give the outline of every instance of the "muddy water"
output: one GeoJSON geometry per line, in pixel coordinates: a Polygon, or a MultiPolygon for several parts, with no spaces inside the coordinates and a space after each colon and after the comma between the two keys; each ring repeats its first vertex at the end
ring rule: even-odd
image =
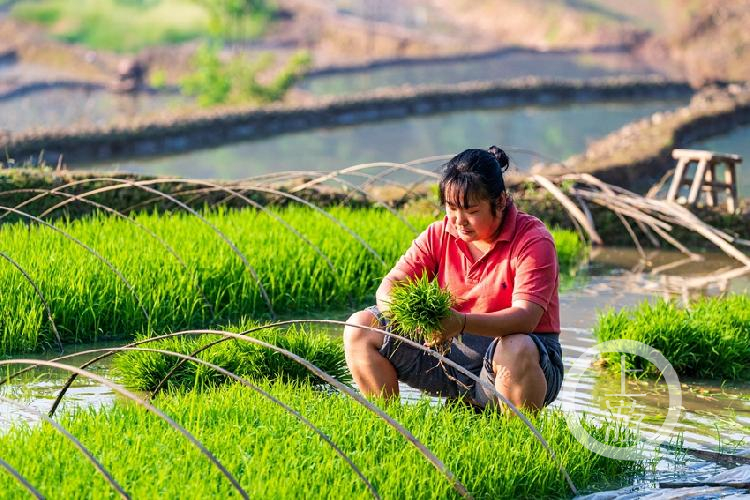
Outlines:
{"type": "MultiPolygon", "coordinates": [[[[676,280],[706,275],[736,264],[721,254],[707,254],[704,263],[673,267],[658,274],[651,274],[649,268],[643,270],[635,251],[628,249],[604,249],[592,255],[590,264],[579,270],[577,279],[572,287],[561,293],[561,321],[563,325],[561,336],[566,374],[581,355],[596,344],[592,331],[598,310],[635,305],[645,300],[652,301],[667,294],[661,289],[665,283],[673,284],[676,280]]],[[[680,414],[671,437],[677,441],[679,433],[686,446],[693,448],[730,451],[750,446],[750,383],[721,383],[717,381],[681,379],[680,383],[682,400],[680,414]]],[[[655,434],[664,421],[669,409],[668,389],[663,381],[622,378],[616,366],[612,371],[590,366],[583,372],[576,391],[572,390],[568,378],[554,406],[585,413],[594,420],[609,418],[639,429],[646,435],[655,434]]],[[[599,484],[596,490],[625,488],[610,497],[653,494],[660,481],[682,481],[711,476],[724,470],[723,466],[686,456],[677,457],[668,450],[658,449],[658,459],[653,469],[626,484],[599,484]]],[[[37,370],[32,374],[2,390],[2,396],[16,398],[31,407],[43,411],[47,411],[56,392],[62,385],[65,378],[49,370],[37,370]]],[[[110,391],[80,380],[66,398],[67,406],[97,406],[111,404],[115,398],[110,391]]],[[[681,262],[682,256],[675,252],[660,251],[648,253],[653,268],[681,262]]],[[[750,293],[750,274],[730,280],[723,289],[733,293],[750,293]]],[[[6,405],[0,405],[0,426],[7,428],[10,421],[21,418],[35,420],[6,405]]],[[[402,385],[402,398],[408,401],[421,397],[418,392],[402,385]]],[[[689,290],[687,296],[719,293],[718,287],[709,287],[701,290],[689,290]]],[[[735,490],[712,491],[697,490],[710,496],[729,494],[735,490]]],[[[99,373],[108,373],[107,363],[94,367],[99,373]]]]}

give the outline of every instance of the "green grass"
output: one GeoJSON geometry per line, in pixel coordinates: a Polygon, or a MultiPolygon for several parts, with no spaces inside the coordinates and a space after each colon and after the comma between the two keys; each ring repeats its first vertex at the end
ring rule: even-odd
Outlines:
{"type": "MultiPolygon", "coordinates": [[[[317,383],[319,379],[299,364],[279,353],[258,345],[234,340],[230,340],[217,344],[196,356],[249,380],[277,380],[317,383]]],[[[256,331],[251,334],[254,338],[270,343],[299,355],[339,380],[349,382],[351,377],[346,365],[341,339],[335,339],[326,333],[305,327],[294,327],[287,330],[277,328],[256,331]]],[[[180,359],[154,352],[132,351],[118,355],[114,361],[113,372],[127,388],[151,392],[180,359]]],[[[188,390],[196,388],[202,389],[233,381],[209,367],[191,362],[186,362],[171,376],[166,386],[167,390],[188,390]]],[[[200,348],[223,337],[215,335],[205,335],[198,337],[177,337],[145,344],[139,347],[166,350],[189,355],[200,348]]],[[[257,325],[246,322],[239,326],[225,330],[238,333],[257,325]]]]}
{"type": "MultiPolygon", "coordinates": [[[[237,478],[252,498],[366,498],[367,490],[341,458],[300,422],[248,389],[235,384],[220,389],[182,394],[167,394],[157,399],[155,404],[197,436],[237,478]]],[[[519,419],[510,419],[494,412],[479,415],[460,405],[441,407],[422,401],[413,405],[389,404],[386,410],[428,446],[478,498],[513,498],[570,497],[570,491],[557,467],[519,419]]],[[[230,483],[210,463],[172,429],[134,405],[119,402],[110,408],[80,410],[60,416],[58,420],[88,447],[133,498],[234,498],[230,483]]],[[[449,483],[394,430],[346,397],[324,394],[306,385],[267,383],[262,387],[300,412],[329,435],[355,462],[383,498],[437,498],[456,497],[449,483]]],[[[112,498],[112,492],[88,462],[48,426],[16,425],[0,438],[4,458],[44,494],[56,498],[112,498]]],[[[620,477],[642,470],[643,464],[609,459],[589,452],[573,438],[561,413],[546,410],[532,420],[553,447],[579,489],[605,478],[620,477]]],[[[22,495],[18,485],[6,474],[0,475],[0,486],[6,495],[22,495]]],[[[609,433],[608,443],[632,444],[632,434],[609,433]]],[[[591,432],[604,440],[607,427],[598,427],[591,432]]]]}
{"type": "MultiPolygon", "coordinates": [[[[84,44],[92,48],[124,52],[133,52],[149,46],[181,42],[206,36],[216,29],[210,9],[193,0],[21,0],[12,7],[12,15],[18,19],[43,25],[56,37],[67,42],[84,44]]],[[[244,32],[251,36],[256,36],[262,32],[267,22],[268,13],[264,12],[262,17],[252,16],[242,23],[244,32]]]]}
{"type": "MultiPolygon", "coordinates": [[[[198,218],[182,213],[172,215],[140,214],[134,218],[166,241],[186,263],[188,271],[156,240],[137,227],[119,218],[96,216],[71,221],[58,220],[54,223],[96,250],[119,270],[135,289],[151,319],[147,322],[134,295],[117,276],[96,257],[47,227],[17,223],[0,225],[1,249],[27,270],[49,303],[56,325],[65,343],[129,337],[139,332],[221,325],[245,317],[260,319],[271,317],[258,287],[242,261],[220,237],[198,218]]],[[[252,210],[217,210],[204,216],[234,243],[256,270],[277,314],[288,317],[321,316],[327,312],[352,310],[372,301],[375,289],[415,236],[411,230],[385,210],[336,208],[330,212],[362,237],[385,260],[385,265],[347,232],[319,213],[304,208],[286,208],[275,212],[322,250],[332,261],[333,271],[320,255],[269,215],[252,210]]],[[[41,301],[19,271],[0,258],[0,288],[5,292],[0,298],[0,353],[37,350],[55,341],[41,301]]],[[[412,216],[408,219],[416,228],[424,228],[432,220],[430,216],[412,216]]],[[[569,260],[564,246],[559,253],[562,263],[569,260]]]]}
{"type": "Polygon", "coordinates": [[[559,262],[560,263],[561,273],[569,274],[574,270],[576,266],[587,253],[587,247],[575,231],[555,229],[551,231],[554,240],[559,262]]]}
{"type": "MultiPolygon", "coordinates": [[[[679,375],[702,378],[737,380],[747,380],[750,375],[750,295],[733,295],[725,298],[704,298],[691,303],[689,308],[680,307],[676,303],[661,300],[653,304],[645,302],[634,308],[617,311],[608,311],[600,314],[594,333],[599,341],[604,341],[623,338],[640,341],[660,351],[673,366],[679,375]]],[[[642,369],[649,375],[658,375],[656,367],[643,359],[630,356],[627,361],[631,368],[642,369]]],[[[616,353],[606,353],[604,358],[619,370],[621,357],[616,353]]]]}

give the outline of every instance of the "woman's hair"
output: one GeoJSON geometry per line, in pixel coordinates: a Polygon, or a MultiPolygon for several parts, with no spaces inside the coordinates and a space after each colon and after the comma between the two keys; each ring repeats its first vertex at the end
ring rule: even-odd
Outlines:
{"type": "Polygon", "coordinates": [[[507,154],[500,148],[492,145],[488,150],[476,149],[468,149],[456,155],[445,165],[439,185],[440,202],[444,206],[447,202],[467,209],[471,201],[489,200],[493,217],[496,212],[497,202],[506,190],[502,174],[508,169],[510,160],[507,154]]]}

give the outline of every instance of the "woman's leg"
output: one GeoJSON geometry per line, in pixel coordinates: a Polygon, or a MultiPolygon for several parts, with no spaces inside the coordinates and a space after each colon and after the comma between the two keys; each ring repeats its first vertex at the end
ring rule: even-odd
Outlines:
{"type": "Polygon", "coordinates": [[[534,410],[543,406],[547,388],[546,378],[540,364],[540,353],[534,341],[526,334],[515,334],[500,337],[497,341],[492,361],[495,378],[495,388],[512,403],[516,406],[534,410]]]}
{"type": "MultiPolygon", "coordinates": [[[[344,332],[344,340],[346,361],[350,371],[361,392],[366,396],[381,396],[389,398],[399,395],[399,389],[396,369],[391,362],[379,352],[384,340],[384,334],[363,328],[346,326],[344,332]]],[[[365,326],[379,327],[377,319],[370,311],[361,311],[352,315],[346,322],[365,326]]]]}

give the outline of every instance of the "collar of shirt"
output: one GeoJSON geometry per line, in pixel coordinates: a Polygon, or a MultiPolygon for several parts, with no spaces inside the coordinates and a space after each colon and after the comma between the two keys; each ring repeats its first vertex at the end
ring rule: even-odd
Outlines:
{"type": "MultiPolygon", "coordinates": [[[[499,236],[493,243],[491,248],[494,248],[499,242],[510,242],[513,238],[516,229],[518,210],[512,202],[509,203],[504,213],[499,236]]],[[[454,225],[446,217],[445,230],[453,237],[460,240],[458,233],[454,225]]]]}

